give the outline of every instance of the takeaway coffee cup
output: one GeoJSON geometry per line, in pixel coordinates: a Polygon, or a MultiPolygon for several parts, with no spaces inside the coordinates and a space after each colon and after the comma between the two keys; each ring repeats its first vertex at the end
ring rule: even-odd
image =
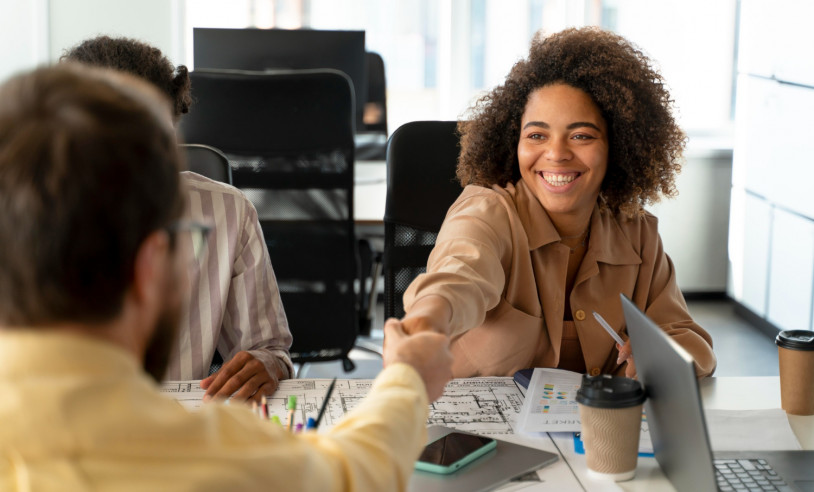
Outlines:
{"type": "Polygon", "coordinates": [[[778,347],[781,394],[781,406],[788,414],[803,415],[814,415],[814,332],[807,330],[786,330],[779,333],[775,340],[778,347]]]}
{"type": "Polygon", "coordinates": [[[617,481],[629,480],[634,477],[637,462],[642,410],[642,405],[646,398],[643,387],[638,381],[628,378],[605,375],[593,376],[583,375],[581,386],[577,392],[582,431],[589,476],[617,481]]]}

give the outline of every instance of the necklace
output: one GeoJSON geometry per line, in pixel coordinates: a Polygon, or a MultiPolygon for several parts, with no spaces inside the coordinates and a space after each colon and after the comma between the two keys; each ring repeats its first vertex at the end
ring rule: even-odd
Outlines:
{"type": "Polygon", "coordinates": [[[563,239],[574,239],[582,237],[582,239],[577,245],[573,247],[566,245],[570,249],[570,254],[574,254],[577,248],[585,247],[590,234],[590,225],[586,230],[581,233],[577,235],[569,236],[561,236],[561,243],[563,239]]]}

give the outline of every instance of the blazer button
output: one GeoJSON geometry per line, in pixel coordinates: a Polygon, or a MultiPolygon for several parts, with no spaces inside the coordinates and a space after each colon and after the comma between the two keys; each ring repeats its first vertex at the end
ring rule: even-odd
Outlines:
{"type": "Polygon", "coordinates": [[[584,311],[580,309],[581,310],[577,310],[574,314],[575,319],[578,321],[583,321],[586,317],[586,316],[584,311]]]}
{"type": "Polygon", "coordinates": [[[590,370],[590,375],[592,376],[596,376],[600,375],[601,371],[600,368],[596,367],[590,370]]]}

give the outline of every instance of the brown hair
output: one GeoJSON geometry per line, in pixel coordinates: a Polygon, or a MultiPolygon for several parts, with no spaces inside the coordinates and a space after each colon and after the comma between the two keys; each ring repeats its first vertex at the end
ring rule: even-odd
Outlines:
{"type": "Polygon", "coordinates": [[[109,320],[120,312],[124,293],[132,281],[135,255],[141,243],[149,234],[174,222],[183,210],[179,172],[179,156],[164,96],[145,82],[120,74],[65,63],[14,77],[0,87],[0,245],[0,326],[35,326],[58,322],[89,322],[109,320]]]}
{"type": "Polygon", "coordinates": [[[631,216],[639,212],[644,205],[658,201],[661,195],[675,196],[675,176],[680,170],[680,160],[686,138],[672,116],[672,101],[661,77],[644,54],[621,36],[596,28],[569,29],[546,37],[538,37],[532,42],[528,58],[515,64],[504,83],[479,99],[468,115],[470,119],[459,123],[462,151],[460,155],[457,174],[463,186],[473,184],[488,187],[496,184],[502,186],[520,179],[517,151],[521,120],[530,94],[535,90],[554,83],[563,83],[586,92],[598,107],[608,126],[609,155],[607,172],[602,184],[601,195],[610,209],[631,216]]]}
{"type": "Polygon", "coordinates": [[[133,39],[125,38],[113,38],[103,35],[85,41],[65,52],[59,60],[66,61],[75,61],[95,66],[120,70],[140,77],[152,83],[169,97],[173,103],[173,113],[176,120],[183,114],[188,113],[192,100],[190,93],[191,84],[187,67],[183,65],[176,67],[165,57],[159,49],[133,39]]]}

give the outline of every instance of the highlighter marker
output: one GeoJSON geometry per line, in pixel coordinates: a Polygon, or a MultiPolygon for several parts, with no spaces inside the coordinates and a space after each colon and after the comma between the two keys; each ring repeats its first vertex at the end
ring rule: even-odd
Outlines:
{"type": "Polygon", "coordinates": [[[288,413],[288,430],[292,432],[294,431],[294,423],[295,413],[297,401],[297,397],[291,394],[288,399],[287,405],[288,413]]]}

